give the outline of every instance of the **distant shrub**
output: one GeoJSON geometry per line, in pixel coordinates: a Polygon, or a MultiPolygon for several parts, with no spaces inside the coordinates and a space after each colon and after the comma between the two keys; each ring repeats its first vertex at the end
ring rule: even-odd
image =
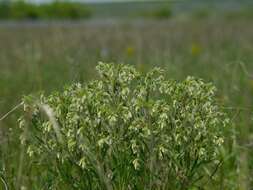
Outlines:
{"type": "Polygon", "coordinates": [[[10,6],[8,2],[6,1],[2,1],[0,4],[0,19],[5,19],[9,17],[10,15],[10,6]]]}
{"type": "Polygon", "coordinates": [[[50,4],[46,4],[42,6],[41,7],[43,13],[45,18],[49,18],[68,19],[72,19],[87,18],[91,16],[91,10],[87,8],[87,7],[80,3],[63,2],[59,2],[57,1],[50,4]]]}
{"type": "Polygon", "coordinates": [[[211,14],[210,13],[214,11],[212,10],[211,10],[204,8],[200,8],[202,9],[193,10],[192,15],[193,18],[198,19],[205,19],[209,17],[210,17],[211,14]]]}
{"type": "Polygon", "coordinates": [[[170,7],[169,6],[165,6],[151,11],[141,13],[141,17],[142,16],[149,18],[162,19],[167,19],[171,17],[172,15],[172,11],[170,7]]]}
{"type": "Polygon", "coordinates": [[[18,1],[14,3],[10,3],[10,18],[15,19],[36,19],[40,17],[41,16],[40,11],[40,10],[39,6],[23,2],[24,1],[18,1]]]}
{"type": "Polygon", "coordinates": [[[56,92],[49,96],[41,95],[38,99],[31,96],[24,98],[24,108],[26,115],[20,119],[20,126],[25,131],[21,139],[27,146],[27,152],[38,166],[44,167],[44,172],[40,174],[39,179],[50,178],[47,185],[43,182],[47,189],[57,189],[64,186],[70,189],[120,189],[124,190],[131,189],[159,189],[163,190],[176,189],[189,189],[197,185],[200,179],[208,177],[212,174],[219,162],[219,147],[223,144],[222,128],[228,124],[228,120],[215,103],[215,89],[213,85],[191,77],[181,82],[165,80],[160,69],[155,69],[145,75],[140,74],[132,66],[100,63],[97,68],[101,78],[85,85],[75,84],[66,88],[64,92],[56,92]]]}
{"type": "Polygon", "coordinates": [[[155,11],[152,13],[153,17],[158,18],[168,18],[172,16],[172,12],[170,8],[169,7],[165,7],[160,9],[159,9],[155,11]]]}
{"type": "Polygon", "coordinates": [[[24,1],[17,1],[9,3],[7,1],[5,2],[0,3],[0,18],[5,19],[25,20],[26,19],[32,20],[37,19],[78,19],[87,18],[91,16],[91,11],[88,7],[83,4],[79,3],[67,2],[62,2],[56,1],[51,3],[45,4],[34,4],[28,3],[24,1]]]}
{"type": "Polygon", "coordinates": [[[228,11],[224,13],[225,17],[225,18],[230,20],[233,19],[233,20],[236,19],[252,19],[253,17],[253,10],[252,6],[250,6],[248,7],[239,9],[239,10],[228,11]]]}

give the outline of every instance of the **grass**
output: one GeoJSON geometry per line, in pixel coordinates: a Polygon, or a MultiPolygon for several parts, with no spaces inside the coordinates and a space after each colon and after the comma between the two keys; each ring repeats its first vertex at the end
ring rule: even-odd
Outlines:
{"type": "MultiPolygon", "coordinates": [[[[9,110],[20,103],[23,94],[28,94],[43,90],[46,94],[53,90],[62,89],[64,85],[77,81],[84,82],[96,78],[95,67],[98,61],[127,63],[134,65],[144,73],[154,66],[159,66],[166,70],[167,78],[183,79],[189,75],[200,77],[207,81],[212,81],[218,88],[218,98],[220,102],[231,116],[235,124],[226,133],[226,148],[223,153],[225,162],[221,167],[214,186],[210,186],[209,189],[250,189],[252,185],[251,175],[253,170],[252,149],[253,136],[252,125],[252,115],[253,79],[250,75],[253,68],[252,36],[253,30],[250,20],[216,20],[212,19],[206,20],[184,20],[132,22],[102,24],[104,23],[87,23],[68,26],[58,25],[49,25],[41,27],[31,26],[6,27],[2,25],[0,31],[0,116],[4,115],[9,110]]],[[[40,168],[29,171],[29,164],[26,155],[22,153],[23,149],[19,142],[19,130],[17,122],[19,110],[0,122],[0,173],[11,188],[24,186],[28,186],[35,179],[34,175],[41,172],[40,168]]]]}

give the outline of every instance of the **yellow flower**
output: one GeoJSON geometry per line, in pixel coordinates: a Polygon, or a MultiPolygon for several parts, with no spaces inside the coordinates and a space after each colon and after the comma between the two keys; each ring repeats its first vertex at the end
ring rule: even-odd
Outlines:
{"type": "Polygon", "coordinates": [[[198,56],[201,52],[201,46],[195,43],[194,42],[191,46],[190,53],[191,51],[191,55],[196,56],[198,56]]]}
{"type": "Polygon", "coordinates": [[[132,56],[135,52],[135,48],[130,46],[126,48],[126,53],[128,56],[132,56]]]}
{"type": "Polygon", "coordinates": [[[252,79],[250,80],[249,81],[249,85],[253,90],[253,79],[252,79]]]}

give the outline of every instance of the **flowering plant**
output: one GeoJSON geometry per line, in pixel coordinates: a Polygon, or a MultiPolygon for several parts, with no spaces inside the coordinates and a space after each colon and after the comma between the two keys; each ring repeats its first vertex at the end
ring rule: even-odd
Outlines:
{"type": "Polygon", "coordinates": [[[49,96],[42,95],[37,99],[30,96],[24,98],[25,116],[20,119],[20,125],[24,132],[21,138],[23,143],[27,144],[27,152],[38,164],[46,168],[44,178],[49,178],[48,189],[57,189],[61,187],[68,187],[72,189],[120,189],[124,190],[143,189],[191,189],[211,173],[211,169],[215,168],[219,160],[219,147],[223,144],[222,127],[228,126],[228,119],[220,110],[215,101],[215,87],[209,83],[205,83],[201,80],[190,77],[181,82],[170,80],[165,80],[161,69],[156,68],[144,75],[137,72],[131,65],[99,63],[97,67],[100,78],[85,85],[77,84],[68,87],[62,92],[56,92],[49,96]]]}

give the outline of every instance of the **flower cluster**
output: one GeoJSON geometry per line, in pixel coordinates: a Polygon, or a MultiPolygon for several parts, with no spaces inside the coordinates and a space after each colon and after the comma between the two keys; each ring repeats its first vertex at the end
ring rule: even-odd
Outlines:
{"type": "Polygon", "coordinates": [[[228,125],[229,121],[219,108],[215,101],[215,89],[213,85],[191,77],[181,82],[170,80],[165,80],[162,70],[156,68],[144,75],[137,72],[132,66],[121,64],[115,64],[99,63],[97,67],[100,78],[85,85],[75,84],[67,88],[62,92],[57,92],[47,97],[42,95],[37,99],[27,96],[24,100],[26,115],[19,120],[24,132],[22,142],[27,144],[27,153],[40,164],[48,163],[48,166],[54,175],[55,185],[62,183],[67,184],[73,189],[172,189],[179,188],[186,189],[195,185],[202,176],[207,176],[209,165],[211,169],[216,164],[219,157],[219,147],[223,144],[222,128],[228,125]],[[66,168],[71,168],[67,173],[66,168]]]}

